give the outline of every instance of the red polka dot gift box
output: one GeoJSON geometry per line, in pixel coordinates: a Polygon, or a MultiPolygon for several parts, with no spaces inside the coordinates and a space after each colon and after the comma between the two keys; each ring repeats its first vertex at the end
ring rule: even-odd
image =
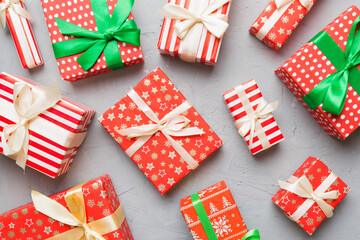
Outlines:
{"type": "Polygon", "coordinates": [[[125,216],[124,211],[119,201],[111,180],[107,174],[103,176],[86,182],[74,187],[57,193],[47,197],[35,191],[31,193],[33,202],[4,213],[0,215],[0,231],[2,239],[43,239],[56,240],[65,239],[78,240],[88,238],[100,239],[99,236],[109,240],[119,239],[128,240],[134,240],[125,216]]]}
{"type": "Polygon", "coordinates": [[[291,220],[295,222],[311,236],[324,220],[333,216],[333,212],[336,207],[348,193],[350,189],[338,176],[321,161],[317,158],[309,157],[286,182],[279,180],[280,190],[273,196],[272,200],[291,220]]]}
{"type": "Polygon", "coordinates": [[[153,71],[131,90],[124,97],[101,116],[99,121],[158,190],[163,195],[190,172],[195,169],[212,153],[222,145],[222,141],[203,119],[193,106],[181,93],[174,85],[172,81],[162,72],[159,67],[153,71]]]}
{"type": "Polygon", "coordinates": [[[134,65],[143,62],[143,54],[140,44],[140,29],[138,29],[131,13],[134,2],[133,0],[41,0],[51,41],[61,77],[65,80],[72,82],[134,65]]]}
{"type": "Polygon", "coordinates": [[[340,139],[345,139],[353,132],[357,129],[360,123],[360,85],[358,79],[360,78],[358,48],[360,36],[357,32],[360,20],[360,11],[356,6],[352,6],[344,12],[327,26],[292,56],[280,67],[275,71],[278,76],[315,119],[330,136],[335,136],[340,139]]]}

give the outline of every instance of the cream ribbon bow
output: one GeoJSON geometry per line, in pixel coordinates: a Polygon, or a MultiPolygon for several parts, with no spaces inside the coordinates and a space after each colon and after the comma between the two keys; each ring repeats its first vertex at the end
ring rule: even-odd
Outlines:
{"type": "Polygon", "coordinates": [[[170,19],[183,20],[183,21],[176,23],[174,28],[179,38],[182,39],[186,36],[189,30],[197,23],[201,23],[205,26],[208,31],[218,38],[221,38],[224,34],[229,26],[226,15],[213,12],[221,7],[225,4],[231,0],[215,0],[203,10],[198,12],[192,12],[185,8],[175,4],[169,3],[165,5],[160,9],[160,13],[165,17],[170,19]]]}
{"type": "Polygon", "coordinates": [[[22,0],[5,0],[2,2],[0,2],[0,21],[3,29],[5,28],[6,24],[6,11],[10,8],[17,14],[27,19],[31,19],[32,17],[32,15],[26,10],[21,6],[20,2],[24,1],[22,0]]]}
{"type": "Polygon", "coordinates": [[[8,156],[16,160],[16,164],[24,169],[26,164],[29,145],[29,123],[43,112],[52,107],[61,99],[61,93],[55,81],[49,88],[47,88],[36,86],[31,89],[26,83],[18,83],[20,82],[14,84],[13,95],[13,105],[20,119],[16,123],[4,126],[2,140],[2,144],[4,155],[8,156]]]}
{"type": "Polygon", "coordinates": [[[187,127],[191,121],[181,114],[192,107],[190,103],[186,101],[166,115],[160,120],[157,116],[135,91],[131,90],[128,95],[145,115],[156,124],[151,124],[134,127],[118,130],[118,133],[129,138],[139,138],[125,151],[130,157],[152,137],[157,132],[163,133],[166,138],[176,151],[183,159],[187,163],[191,169],[194,169],[199,165],[186,150],[174,139],[171,137],[179,137],[192,136],[204,134],[202,130],[196,127],[187,127]]]}
{"type": "MultiPolygon", "coordinates": [[[[295,1],[293,0],[274,0],[275,6],[276,4],[277,9],[279,9],[283,7],[289,3],[295,1]]],[[[314,4],[312,0],[299,0],[300,4],[305,7],[308,11],[312,8],[313,4],[314,4]]]]}

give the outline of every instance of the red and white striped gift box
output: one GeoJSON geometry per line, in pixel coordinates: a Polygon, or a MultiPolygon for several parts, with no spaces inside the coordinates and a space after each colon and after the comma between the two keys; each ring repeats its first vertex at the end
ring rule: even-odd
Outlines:
{"type": "MultiPolygon", "coordinates": [[[[182,41],[177,35],[174,28],[175,24],[181,20],[177,20],[165,18],[164,19],[158,43],[158,48],[161,54],[168,55],[179,58],[183,50],[183,46],[182,41]]],[[[207,65],[214,66],[217,61],[221,45],[222,38],[218,38],[213,35],[203,26],[200,41],[193,43],[198,45],[197,49],[197,53],[196,57],[195,62],[202,63],[207,65]]],[[[168,0],[169,3],[172,3],[191,10],[194,4],[191,4],[195,1],[207,1],[209,4],[215,0],[168,0]]],[[[228,16],[230,10],[231,2],[223,5],[224,6],[216,11],[227,16],[228,16]]]]}
{"type": "MultiPolygon", "coordinates": [[[[41,114],[29,124],[29,134],[30,132],[28,155],[26,165],[54,178],[68,171],[78,149],[86,135],[88,127],[95,112],[94,110],[66,97],[62,97],[62,99],[52,108],[41,114]],[[72,137],[72,143],[68,146],[60,145],[59,135],[69,138],[72,137]],[[41,129],[46,125],[51,127],[52,133],[41,129]]],[[[10,124],[14,124],[14,120],[9,119],[9,112],[14,112],[13,105],[13,90],[15,82],[21,82],[26,83],[31,86],[35,86],[39,84],[24,78],[14,75],[6,73],[1,73],[0,78],[0,153],[4,153],[1,144],[1,139],[4,126],[10,124]]]]}
{"type": "MultiPolygon", "coordinates": [[[[35,38],[32,28],[28,19],[19,15],[10,7],[6,11],[6,18],[8,25],[10,31],[15,43],[16,48],[18,52],[22,65],[24,69],[29,69],[34,68],[43,64],[43,61],[38,47],[35,38]]],[[[23,2],[16,3],[21,5],[25,10],[23,2]]],[[[4,0],[0,0],[1,3],[4,0]]]]}
{"type": "MultiPolygon", "coordinates": [[[[255,112],[259,103],[264,99],[262,94],[255,80],[251,80],[234,88],[224,93],[223,97],[235,121],[235,123],[239,123],[247,114],[239,97],[239,90],[242,89],[244,90],[255,112]]],[[[272,146],[282,141],[284,138],[277,123],[272,115],[268,117],[263,119],[259,119],[260,123],[271,146],[272,146]]],[[[252,147],[250,145],[250,132],[244,138],[246,142],[249,147],[250,152],[254,155],[264,150],[265,150],[259,140],[258,136],[254,135],[252,147]]],[[[235,125],[238,126],[238,124],[235,125]]]]}

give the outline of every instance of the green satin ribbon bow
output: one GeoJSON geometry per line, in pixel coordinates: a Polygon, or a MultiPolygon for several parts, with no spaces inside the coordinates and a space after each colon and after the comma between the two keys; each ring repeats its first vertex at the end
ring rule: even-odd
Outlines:
{"type": "Polygon", "coordinates": [[[71,40],[54,43],[53,47],[56,59],[84,52],[77,60],[81,67],[86,71],[94,65],[103,51],[104,53],[108,68],[115,70],[125,67],[122,60],[117,41],[123,42],[137,46],[140,46],[140,29],[138,29],[134,20],[126,21],[130,13],[134,3],[134,0],[122,0],[117,3],[111,17],[106,0],[90,0],[98,30],[98,32],[91,31],[58,18],[55,18],[61,34],[79,37],[71,40]]]}
{"type": "Polygon", "coordinates": [[[258,230],[256,229],[252,229],[254,230],[250,230],[247,234],[245,234],[241,240],[260,240],[260,235],[258,230]]]}
{"type": "Polygon", "coordinates": [[[323,103],[322,110],[338,115],[343,111],[347,95],[348,87],[349,83],[355,91],[360,95],[360,71],[357,67],[360,63],[360,34],[357,34],[358,26],[360,22],[360,17],[358,17],[353,24],[350,32],[348,38],[345,54],[338,44],[325,31],[321,32],[311,40],[331,62],[336,67],[337,71],[329,76],[318,84],[315,88],[302,98],[312,111],[323,103]]]}

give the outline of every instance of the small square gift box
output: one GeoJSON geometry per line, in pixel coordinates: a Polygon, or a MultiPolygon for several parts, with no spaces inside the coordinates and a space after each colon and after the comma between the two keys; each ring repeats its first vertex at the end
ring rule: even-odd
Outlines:
{"type": "Polygon", "coordinates": [[[307,13],[309,12],[316,0],[271,0],[271,1],[264,10],[251,27],[249,31],[261,41],[274,50],[281,48],[285,42],[290,36],[307,13]]]}
{"type": "Polygon", "coordinates": [[[231,0],[169,0],[167,4],[160,9],[160,13],[165,17],[163,23],[158,43],[158,48],[161,54],[169,55],[174,57],[178,57],[187,62],[196,62],[214,66],[217,61],[221,45],[222,39],[228,27],[228,17],[230,9],[231,0]]]}
{"type": "Polygon", "coordinates": [[[24,169],[28,166],[42,173],[54,178],[68,171],[80,145],[81,145],[86,136],[88,127],[95,112],[94,110],[61,95],[60,91],[55,83],[47,88],[27,79],[14,75],[3,72],[0,76],[0,153],[1,153],[17,161],[15,163],[24,169]]]}
{"type": "Polygon", "coordinates": [[[29,20],[33,17],[26,9],[23,0],[0,0],[0,21],[3,29],[5,29],[7,23],[15,44],[23,69],[29,69],[34,68],[43,64],[43,61],[29,20]]]}
{"type": "Polygon", "coordinates": [[[33,190],[31,194],[33,202],[0,215],[0,230],[4,239],[39,239],[58,240],[67,239],[76,240],[87,239],[112,240],[119,239],[134,240],[129,227],[122,207],[119,201],[111,180],[108,175],[97,178],[47,197],[33,190]]]}
{"type": "Polygon", "coordinates": [[[284,140],[284,138],[272,114],[278,107],[279,102],[269,103],[265,100],[255,80],[251,80],[234,88],[224,93],[223,96],[229,110],[235,122],[239,134],[243,137],[247,144],[250,152],[254,155],[284,140]]]}
{"type": "Polygon", "coordinates": [[[101,123],[128,155],[161,193],[164,194],[170,189],[192,170],[193,170],[212,153],[222,145],[222,142],[191,104],[181,93],[161,70],[157,68],[146,77],[137,85],[122,99],[102,115],[99,119],[101,123]]]}
{"type": "Polygon", "coordinates": [[[291,220],[295,222],[309,234],[312,235],[314,232],[325,219],[333,216],[333,210],[347,194],[350,189],[343,181],[322,162],[318,159],[310,156],[295,173],[286,181],[279,181],[280,189],[274,196],[272,200],[291,220]]]}
{"type": "Polygon", "coordinates": [[[248,231],[237,206],[229,189],[224,181],[222,181],[214,185],[199,192],[193,194],[185,198],[181,199],[180,209],[194,239],[213,240],[259,240],[260,238],[259,231],[255,229],[248,231]]]}
{"type": "Polygon", "coordinates": [[[357,129],[360,123],[360,81],[359,83],[360,73],[359,67],[360,61],[360,54],[359,48],[360,36],[357,32],[360,20],[360,11],[356,6],[352,6],[332,22],[298,51],[280,67],[275,71],[278,76],[330,136],[335,136],[341,139],[346,139],[351,133],[357,129]]]}
{"type": "Polygon", "coordinates": [[[143,54],[140,45],[140,29],[138,29],[131,12],[135,0],[59,0],[55,1],[41,0],[55,56],[61,76],[64,80],[73,82],[82,79],[127,67],[143,62],[143,54]]]}

